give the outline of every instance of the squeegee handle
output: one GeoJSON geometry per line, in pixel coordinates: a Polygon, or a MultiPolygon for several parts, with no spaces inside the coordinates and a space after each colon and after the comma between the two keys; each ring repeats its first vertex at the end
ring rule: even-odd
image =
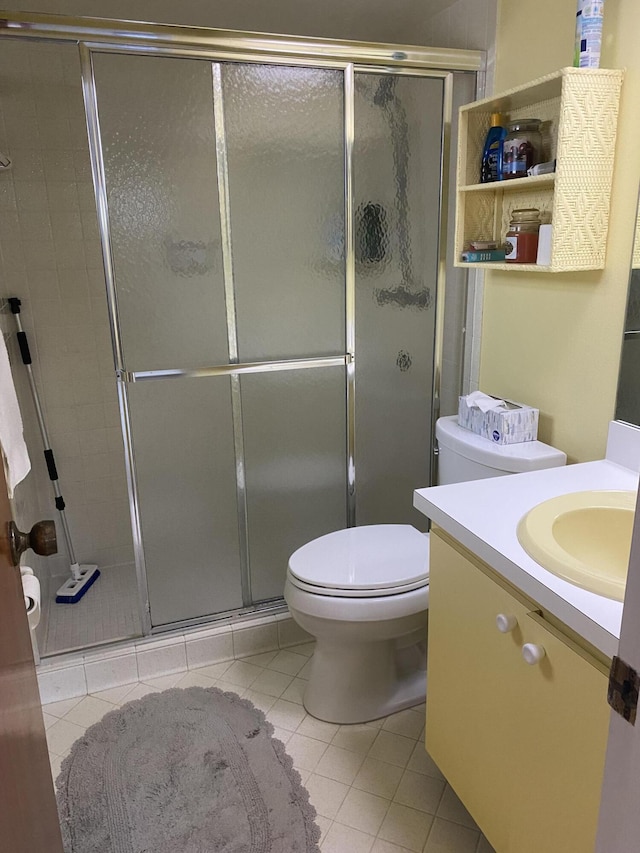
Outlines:
{"type": "Polygon", "coordinates": [[[8,301],[12,312],[16,317],[16,321],[18,326],[17,339],[23,363],[26,365],[32,365],[32,359],[26,334],[23,330],[18,316],[21,312],[21,299],[14,297],[8,298],[8,301]]]}
{"type": "Polygon", "coordinates": [[[26,365],[32,365],[32,360],[28,342],[26,334],[24,331],[16,332],[16,335],[21,355],[23,363],[26,365]]]}
{"type": "Polygon", "coordinates": [[[23,329],[20,317],[21,309],[21,300],[16,297],[11,297],[7,300],[15,317],[18,342],[23,363],[27,368],[29,384],[44,447],[44,456],[49,477],[53,487],[56,508],[60,513],[60,517],[74,576],[74,566],[78,565],[72,543],[68,524],[65,513],[65,502],[61,493],[53,450],[51,448],[42,408],[32,369],[32,360],[26,334],[23,329]]]}

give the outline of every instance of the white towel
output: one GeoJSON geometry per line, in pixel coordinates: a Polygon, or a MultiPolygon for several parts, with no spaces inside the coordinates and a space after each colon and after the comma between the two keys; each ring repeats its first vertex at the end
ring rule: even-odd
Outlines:
{"type": "Polygon", "coordinates": [[[23,434],[23,425],[10,367],[8,355],[3,335],[0,330],[0,448],[2,449],[9,497],[13,497],[14,488],[24,479],[30,470],[31,466],[23,434]]]}

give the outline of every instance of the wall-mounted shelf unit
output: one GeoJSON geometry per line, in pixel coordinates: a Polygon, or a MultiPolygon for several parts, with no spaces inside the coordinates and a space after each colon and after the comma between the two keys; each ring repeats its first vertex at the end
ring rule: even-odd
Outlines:
{"type": "Polygon", "coordinates": [[[456,266],[494,269],[555,272],[604,268],[617,126],[618,106],[623,74],[621,70],[564,68],[557,72],[497,96],[463,106],[460,110],[457,187],[456,232],[456,266]],[[478,183],[483,145],[493,112],[501,112],[506,122],[528,117],[541,119],[545,160],[556,159],[556,173],[482,184],[478,183]],[[513,209],[535,207],[541,211],[542,220],[553,224],[550,265],[502,263],[466,263],[461,261],[461,254],[471,240],[495,240],[503,244],[513,209]]]}

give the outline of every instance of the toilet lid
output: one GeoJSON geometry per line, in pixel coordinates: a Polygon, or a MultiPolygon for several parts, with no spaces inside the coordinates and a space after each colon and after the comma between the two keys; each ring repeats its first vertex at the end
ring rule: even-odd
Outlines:
{"type": "Polygon", "coordinates": [[[317,594],[357,596],[369,596],[395,594],[427,585],[429,574],[429,537],[410,525],[384,524],[343,529],[318,538],[301,547],[290,557],[289,570],[291,579],[297,586],[317,594]]]}

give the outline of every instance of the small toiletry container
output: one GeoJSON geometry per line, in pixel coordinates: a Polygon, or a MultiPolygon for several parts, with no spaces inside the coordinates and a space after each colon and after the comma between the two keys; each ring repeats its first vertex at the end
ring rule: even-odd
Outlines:
{"type": "Polygon", "coordinates": [[[599,68],[602,36],[604,0],[578,0],[576,18],[576,35],[574,67],[599,68]]]}
{"type": "Polygon", "coordinates": [[[481,160],[480,179],[480,183],[494,182],[502,179],[502,166],[503,142],[507,132],[506,128],[502,126],[502,116],[498,113],[491,114],[491,125],[486,137],[481,160]]]}
{"type": "Polygon", "coordinates": [[[506,252],[505,261],[509,263],[536,264],[537,256],[539,233],[541,223],[539,210],[535,207],[527,209],[518,209],[512,211],[510,224],[505,239],[506,252]]]}
{"type": "Polygon", "coordinates": [[[509,124],[508,132],[503,142],[502,163],[502,179],[526,178],[528,169],[542,161],[542,139],[540,131],[541,120],[537,119],[520,119],[509,124]]]}

